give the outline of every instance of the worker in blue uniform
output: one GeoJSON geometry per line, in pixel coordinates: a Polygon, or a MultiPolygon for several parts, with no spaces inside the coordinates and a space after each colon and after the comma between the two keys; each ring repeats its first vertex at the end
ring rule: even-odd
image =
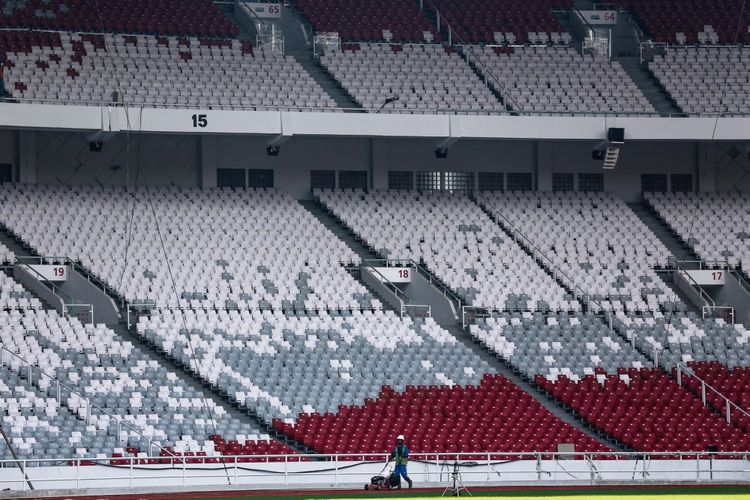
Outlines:
{"type": "Polygon", "coordinates": [[[394,474],[402,477],[408,484],[410,489],[412,487],[412,480],[408,477],[407,468],[409,453],[409,449],[404,443],[405,439],[403,435],[399,435],[397,438],[397,444],[390,457],[395,461],[395,465],[394,474]]]}

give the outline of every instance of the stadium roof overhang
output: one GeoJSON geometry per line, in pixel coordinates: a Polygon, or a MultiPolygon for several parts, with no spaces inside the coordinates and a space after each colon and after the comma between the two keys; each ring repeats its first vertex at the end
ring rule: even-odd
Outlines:
{"type": "Polygon", "coordinates": [[[153,133],[251,135],[289,138],[297,136],[405,138],[466,139],[594,140],[603,138],[608,127],[624,127],[626,140],[733,141],[750,139],[750,117],[710,117],[670,118],[639,116],[535,116],[486,115],[386,114],[227,110],[137,108],[15,103],[2,103],[0,107],[0,127],[16,129],[81,131],[87,133],[153,133]]]}

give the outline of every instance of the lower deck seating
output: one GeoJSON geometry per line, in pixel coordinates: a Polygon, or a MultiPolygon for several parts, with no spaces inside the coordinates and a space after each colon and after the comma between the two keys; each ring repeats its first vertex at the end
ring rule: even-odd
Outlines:
{"type": "Polygon", "coordinates": [[[716,361],[731,369],[744,366],[750,366],[750,332],[743,324],[730,325],[719,319],[704,319],[692,312],[688,313],[670,312],[663,315],[655,315],[651,317],[640,317],[636,315],[619,313],[617,317],[625,326],[629,335],[635,334],[660,350],[666,350],[676,359],[684,363],[695,361],[716,361]]]}
{"type": "Polygon", "coordinates": [[[373,191],[369,192],[321,190],[314,192],[320,201],[371,247],[384,257],[394,259],[410,259],[424,262],[432,272],[463,299],[467,305],[513,311],[533,310],[552,311],[580,311],[580,303],[569,294],[468,197],[460,193],[434,192],[373,191]]]}
{"type": "MultiPolygon", "coordinates": [[[[740,407],[746,413],[750,414],[750,366],[736,367],[729,369],[717,361],[704,362],[688,362],[689,367],[694,370],[697,376],[714,389],[740,407]]],[[[730,408],[731,423],[750,434],[750,417],[734,409],[730,408]]],[[[706,397],[715,409],[726,416],[726,401],[711,390],[706,390],[706,397]]],[[[701,384],[695,377],[685,375],[682,381],[696,393],[701,393],[701,384]]]]}
{"type": "MultiPolygon", "coordinates": [[[[556,452],[558,443],[572,443],[579,452],[611,451],[607,447],[557,418],[529,395],[501,375],[485,374],[477,385],[461,386],[408,386],[400,393],[385,385],[377,398],[367,400],[363,405],[341,407],[334,413],[302,415],[294,425],[276,424],[278,428],[315,449],[327,453],[382,453],[390,450],[396,435],[401,434],[407,436],[412,458],[427,458],[426,453],[447,452],[493,452],[492,459],[514,459],[513,452],[556,452]],[[498,455],[494,453],[509,453],[509,455],[498,455]]],[[[487,455],[477,455],[478,460],[487,455]]]]}
{"type": "Polygon", "coordinates": [[[597,302],[606,310],[651,312],[685,307],[654,269],[667,267],[672,256],[666,247],[622,200],[608,193],[563,192],[559,193],[482,193],[478,201],[491,212],[501,214],[500,222],[524,235],[565,275],[560,277],[568,287],[576,287],[597,302]]]}
{"type": "Polygon", "coordinates": [[[13,252],[6,246],[0,242],[0,266],[5,265],[12,265],[15,261],[15,256],[13,252]]]}
{"type": "Polygon", "coordinates": [[[618,374],[605,374],[603,382],[590,375],[577,382],[561,376],[556,382],[538,378],[539,384],[561,401],[575,409],[584,420],[636,450],[669,452],[684,451],[708,451],[710,446],[715,446],[720,451],[750,451],[750,434],[730,425],[710,408],[702,405],[695,395],[678,386],[676,382],[658,369],[627,369],[618,374]],[[623,380],[622,375],[627,375],[628,381],[623,380]]]}
{"type": "Polygon", "coordinates": [[[184,311],[184,324],[180,313],[163,311],[159,314],[141,318],[138,324],[139,334],[179,361],[192,365],[191,345],[197,359],[197,372],[207,381],[256,413],[269,424],[276,418],[292,424],[299,414],[334,411],[340,405],[357,405],[377,395],[383,385],[388,385],[401,392],[407,384],[431,385],[436,384],[466,385],[477,383],[491,369],[430,318],[413,320],[399,317],[391,311],[381,312],[309,313],[301,315],[253,311],[184,311]]]}
{"type": "Polygon", "coordinates": [[[750,451],[750,436],[744,426],[744,420],[738,419],[735,426],[728,424],[716,410],[702,404],[698,395],[687,387],[681,387],[672,379],[620,338],[619,334],[611,330],[597,317],[589,314],[572,317],[525,313],[480,319],[470,328],[473,336],[562,402],[572,407],[586,422],[632,448],[641,451],[706,451],[708,445],[717,445],[721,451],[750,451]]]}
{"type": "MultiPolygon", "coordinates": [[[[208,397],[129,342],[124,341],[104,325],[83,325],[77,319],[62,317],[55,311],[35,310],[30,303],[22,307],[0,310],[0,346],[3,350],[0,383],[0,411],[3,429],[10,437],[21,458],[79,459],[87,461],[109,457],[146,456],[150,452],[167,456],[195,456],[197,461],[214,460],[225,451],[216,440],[246,443],[240,453],[253,455],[267,452],[294,453],[292,449],[271,438],[256,425],[236,418],[212,398],[208,397]],[[38,368],[29,372],[27,363],[42,369],[46,375],[41,374],[38,368]]],[[[8,302],[6,295],[16,292],[0,286],[0,301],[8,302]]]]}
{"type": "Polygon", "coordinates": [[[274,190],[187,189],[172,187],[126,189],[85,186],[52,186],[15,184],[0,186],[0,221],[40,254],[66,256],[79,262],[129,302],[167,307],[272,310],[380,309],[383,305],[341,266],[359,263],[360,258],[290,195],[274,190]],[[101,234],[107,237],[91,238],[91,234],[101,234]]]}
{"type": "Polygon", "coordinates": [[[13,279],[0,272],[0,310],[10,311],[19,310],[39,310],[43,309],[43,305],[39,299],[34,296],[13,279]]]}

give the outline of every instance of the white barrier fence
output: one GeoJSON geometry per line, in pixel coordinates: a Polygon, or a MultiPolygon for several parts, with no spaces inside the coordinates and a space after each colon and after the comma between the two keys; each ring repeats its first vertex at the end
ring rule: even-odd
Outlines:
{"type": "MultiPolygon", "coordinates": [[[[201,457],[175,458],[153,457],[158,463],[146,464],[147,459],[133,458],[52,460],[38,459],[0,462],[0,490],[24,491],[29,488],[24,479],[24,471],[35,490],[64,489],[196,488],[209,486],[226,487],[240,486],[277,488],[286,486],[291,488],[348,486],[359,488],[370,481],[370,477],[383,473],[386,455],[369,454],[364,455],[284,455],[223,457],[224,463],[186,463],[201,457]]],[[[482,454],[422,454],[408,464],[409,474],[416,484],[448,484],[455,467],[463,484],[476,486],[507,483],[573,482],[594,484],[612,482],[624,483],[707,482],[725,483],[750,482],[750,453],[654,453],[646,454],[617,452],[589,454],[577,453],[523,453],[503,454],[494,452],[482,454]]]]}

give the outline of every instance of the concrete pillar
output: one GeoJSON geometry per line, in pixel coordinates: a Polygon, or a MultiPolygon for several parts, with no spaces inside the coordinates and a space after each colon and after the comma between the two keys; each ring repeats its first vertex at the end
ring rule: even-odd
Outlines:
{"type": "Polygon", "coordinates": [[[17,180],[21,183],[36,183],[37,173],[37,168],[36,135],[34,131],[29,131],[23,130],[18,132],[18,175],[17,180]]]}
{"type": "Polygon", "coordinates": [[[698,142],[696,147],[697,167],[698,176],[697,181],[697,191],[702,192],[712,192],[716,191],[716,174],[717,166],[715,160],[716,144],[712,142],[698,142]]]}
{"type": "Polygon", "coordinates": [[[373,138],[371,141],[371,173],[372,181],[371,186],[375,189],[387,189],[388,185],[388,171],[390,167],[389,154],[389,144],[387,139],[381,139],[373,138]]]}
{"type": "Polygon", "coordinates": [[[552,191],[552,174],[554,163],[554,143],[547,141],[536,141],[534,169],[535,170],[536,186],[538,191],[547,192],[552,191]]]}
{"type": "Polygon", "coordinates": [[[217,183],[217,173],[218,151],[217,136],[199,136],[199,144],[198,142],[199,154],[198,168],[200,179],[200,184],[202,188],[216,187],[217,183]]]}

